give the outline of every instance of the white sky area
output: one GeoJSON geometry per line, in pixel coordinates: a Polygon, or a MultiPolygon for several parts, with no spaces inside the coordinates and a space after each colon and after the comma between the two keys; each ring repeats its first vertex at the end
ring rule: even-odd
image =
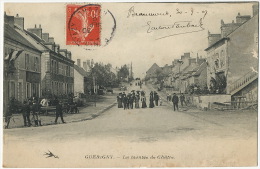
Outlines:
{"type": "MultiPolygon", "coordinates": [[[[225,23],[231,23],[235,18],[239,11],[241,15],[252,15],[252,3],[211,3],[207,4],[203,3],[196,4],[192,3],[183,4],[179,3],[101,3],[102,11],[109,10],[114,15],[117,24],[114,38],[110,42],[106,47],[98,47],[93,50],[85,50],[86,46],[66,46],[65,35],[66,17],[66,3],[10,3],[6,3],[4,9],[8,15],[18,15],[25,18],[25,29],[29,28],[33,28],[35,24],[41,24],[44,33],[49,33],[51,37],[54,37],[57,44],[60,44],[61,48],[66,48],[72,52],[72,58],[75,62],[79,58],[83,61],[93,58],[95,62],[111,63],[114,67],[123,65],[133,63],[133,71],[135,77],[143,77],[152,64],[156,63],[160,66],[167,64],[171,64],[174,59],[179,59],[184,52],[190,52],[194,58],[197,53],[205,57],[204,49],[207,48],[207,40],[208,30],[212,33],[220,33],[220,22],[222,18],[225,23]],[[199,19],[203,17],[202,11],[207,10],[207,14],[202,21],[205,30],[198,32],[173,36],[158,40],[154,40],[160,37],[180,33],[177,29],[154,31],[151,33],[147,33],[148,28],[147,23],[149,20],[154,26],[165,25],[171,25],[178,21],[192,21],[192,23],[199,23],[199,19]],[[133,5],[136,12],[156,13],[168,11],[172,17],[160,16],[153,17],[145,16],[141,17],[136,16],[127,18],[128,12],[133,5]],[[178,8],[184,14],[176,14],[178,8]],[[194,12],[191,16],[191,7],[194,12]]],[[[104,18],[103,23],[109,25],[112,20],[108,20],[104,18]]],[[[103,25],[102,28],[106,28],[110,26],[103,25]]]]}

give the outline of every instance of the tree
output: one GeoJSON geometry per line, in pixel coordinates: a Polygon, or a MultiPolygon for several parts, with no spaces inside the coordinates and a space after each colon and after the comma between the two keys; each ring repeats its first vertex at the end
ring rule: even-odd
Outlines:
{"type": "Polygon", "coordinates": [[[130,77],[129,76],[129,71],[127,65],[125,65],[121,67],[118,72],[118,79],[124,78],[123,79],[130,77]]]}
{"type": "Polygon", "coordinates": [[[92,74],[91,76],[95,78],[95,81],[97,85],[107,87],[107,86],[111,86],[112,84],[116,84],[117,82],[116,75],[112,72],[111,71],[112,66],[113,65],[109,64],[104,65],[97,63],[96,62],[92,70],[92,74]]]}
{"type": "Polygon", "coordinates": [[[163,70],[158,70],[160,69],[156,70],[155,74],[158,82],[160,82],[164,79],[164,75],[162,71],[163,70]]]}

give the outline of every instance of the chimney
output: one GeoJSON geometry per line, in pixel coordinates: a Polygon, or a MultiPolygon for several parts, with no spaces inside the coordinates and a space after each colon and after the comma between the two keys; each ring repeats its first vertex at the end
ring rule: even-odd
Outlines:
{"type": "Polygon", "coordinates": [[[60,54],[67,58],[67,49],[60,49],[59,52],[60,54]]]}
{"type": "Polygon", "coordinates": [[[70,59],[71,59],[71,52],[69,51],[67,51],[67,58],[70,59]]]}
{"type": "Polygon", "coordinates": [[[241,24],[251,19],[251,16],[249,15],[240,15],[240,13],[238,13],[238,15],[236,17],[236,23],[240,23],[241,24]]]}
{"type": "Polygon", "coordinates": [[[49,37],[48,42],[50,42],[54,43],[54,37],[49,37]]]}
{"type": "Polygon", "coordinates": [[[216,42],[221,39],[221,34],[211,34],[208,30],[208,47],[209,47],[216,42]]]}
{"type": "Polygon", "coordinates": [[[253,16],[257,15],[258,13],[259,15],[259,8],[258,4],[255,4],[252,6],[253,10],[253,16]]]}
{"type": "Polygon", "coordinates": [[[42,33],[42,38],[45,42],[49,42],[49,33],[42,33]]]}
{"type": "Polygon", "coordinates": [[[20,28],[24,29],[24,17],[19,17],[18,13],[15,18],[14,16],[14,24],[18,25],[20,28]]]}
{"type": "Polygon", "coordinates": [[[81,67],[81,63],[80,65],[81,60],[79,59],[77,59],[77,66],[81,67]]]}
{"type": "Polygon", "coordinates": [[[40,25],[38,29],[35,23],[35,28],[31,28],[27,29],[28,31],[35,34],[42,39],[42,27],[41,29],[40,25]]]}
{"type": "Polygon", "coordinates": [[[55,44],[55,52],[58,53],[59,53],[60,45],[59,44],[55,44]]]}
{"type": "Polygon", "coordinates": [[[85,70],[86,72],[87,70],[87,62],[84,61],[83,63],[83,67],[85,70]]]}
{"type": "Polygon", "coordinates": [[[4,18],[4,23],[8,24],[12,27],[14,27],[14,16],[10,16],[6,15],[6,12],[4,18]]]}

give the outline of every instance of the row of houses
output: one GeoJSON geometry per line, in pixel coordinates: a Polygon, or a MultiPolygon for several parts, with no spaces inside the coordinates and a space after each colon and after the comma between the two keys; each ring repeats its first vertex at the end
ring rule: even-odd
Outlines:
{"type": "Polygon", "coordinates": [[[249,15],[241,15],[239,12],[234,20],[230,23],[226,23],[221,19],[220,33],[216,34],[208,33],[208,45],[205,49],[206,55],[205,57],[191,57],[191,53],[184,53],[180,58],[173,61],[171,65],[166,65],[160,68],[157,64],[153,64],[150,69],[146,73],[146,79],[153,83],[158,83],[158,76],[161,71],[163,76],[160,82],[161,86],[174,88],[175,91],[187,93],[190,86],[195,86],[207,90],[211,93],[226,94],[236,97],[242,96],[249,100],[257,100],[258,72],[258,22],[259,18],[258,9],[258,5],[253,5],[253,12],[252,17],[249,15]]]}
{"type": "Polygon", "coordinates": [[[65,49],[60,49],[60,45],[55,42],[53,37],[50,37],[49,33],[44,33],[40,25],[26,30],[24,27],[24,18],[18,15],[14,16],[9,16],[5,14],[4,17],[4,83],[4,95],[5,105],[7,105],[9,100],[13,98],[21,102],[31,97],[39,97],[51,95],[65,95],[74,92],[74,63],[71,52],[65,49]]]}

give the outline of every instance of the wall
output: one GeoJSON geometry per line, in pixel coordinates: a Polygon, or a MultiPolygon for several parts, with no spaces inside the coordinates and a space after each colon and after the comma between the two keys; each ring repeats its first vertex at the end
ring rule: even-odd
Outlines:
{"type": "Polygon", "coordinates": [[[253,70],[250,68],[253,67],[256,71],[258,68],[258,59],[254,57],[254,53],[258,53],[258,42],[257,37],[258,39],[258,15],[256,15],[250,20],[245,23],[235,31],[229,35],[230,39],[228,42],[228,51],[229,61],[228,86],[240,78],[247,73],[253,70]]]}
{"type": "Polygon", "coordinates": [[[203,109],[205,108],[210,109],[210,104],[214,102],[224,103],[227,102],[231,102],[231,95],[203,95],[199,96],[194,96],[193,99],[193,104],[199,108],[203,109]]]}
{"type": "Polygon", "coordinates": [[[75,79],[74,86],[74,92],[77,93],[84,93],[84,78],[79,72],[75,70],[74,73],[74,81],[75,79]]]}
{"type": "Polygon", "coordinates": [[[256,80],[254,81],[247,86],[237,93],[236,94],[235,96],[245,96],[247,101],[257,101],[258,99],[258,80],[256,80]]]}
{"type": "Polygon", "coordinates": [[[215,73],[218,72],[223,71],[226,76],[228,64],[227,49],[227,40],[223,40],[222,42],[214,46],[210,49],[207,52],[207,60],[208,64],[207,71],[207,86],[210,86],[210,81],[211,77],[215,78],[216,79],[215,73]],[[218,58],[219,62],[219,66],[217,67],[215,63],[215,62],[218,58]]]}
{"type": "MultiPolygon", "coordinates": [[[[30,72],[30,73],[40,77],[41,67],[41,59],[40,61],[41,53],[37,52],[27,47],[20,45],[18,45],[14,42],[7,39],[5,39],[4,42],[4,53],[7,54],[11,51],[11,49],[19,51],[20,50],[24,50],[19,57],[15,60],[15,64],[16,70],[14,74],[9,74],[8,77],[5,82],[4,81],[5,85],[4,91],[7,93],[4,93],[4,99],[5,101],[9,100],[10,91],[11,92],[12,92],[13,96],[18,100],[22,102],[23,101],[29,97],[31,97],[33,93],[32,92],[32,82],[26,80],[30,79],[34,80],[34,82],[38,87],[40,89],[40,80],[36,80],[29,77],[27,77],[26,72],[30,72]],[[28,68],[27,70],[26,68],[25,59],[25,55],[29,54],[27,55],[29,55],[31,63],[28,68]],[[37,72],[34,66],[34,58],[38,58],[39,62],[37,68],[37,72]],[[14,91],[11,91],[10,90],[10,85],[9,87],[8,82],[14,82],[14,91]],[[29,89],[29,94],[27,97],[27,93],[26,84],[29,84],[30,88],[29,89]]],[[[40,90],[36,91],[38,96],[41,96],[40,90]]]]}

